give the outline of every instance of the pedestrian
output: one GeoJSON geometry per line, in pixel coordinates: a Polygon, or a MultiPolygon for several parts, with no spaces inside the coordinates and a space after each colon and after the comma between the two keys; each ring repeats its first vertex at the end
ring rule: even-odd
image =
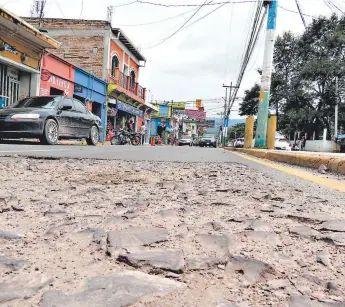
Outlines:
{"type": "Polygon", "coordinates": [[[305,150],[306,142],[306,138],[303,136],[301,140],[301,150],[304,151],[305,150]]]}
{"type": "Polygon", "coordinates": [[[146,132],[146,127],[144,122],[143,121],[141,128],[141,132],[140,130],[141,134],[141,145],[144,145],[146,132]]]}

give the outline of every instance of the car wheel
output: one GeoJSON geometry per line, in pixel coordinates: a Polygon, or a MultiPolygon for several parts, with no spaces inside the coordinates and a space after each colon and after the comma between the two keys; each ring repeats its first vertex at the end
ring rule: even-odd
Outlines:
{"type": "Polygon", "coordinates": [[[52,119],[48,119],[45,123],[44,129],[44,133],[41,139],[39,140],[43,143],[49,145],[54,145],[58,143],[59,137],[59,130],[58,123],[54,120],[52,119]]]}
{"type": "Polygon", "coordinates": [[[94,125],[94,126],[91,127],[90,131],[89,138],[87,138],[87,141],[86,139],[88,145],[96,146],[99,140],[99,132],[98,127],[94,125]]]}

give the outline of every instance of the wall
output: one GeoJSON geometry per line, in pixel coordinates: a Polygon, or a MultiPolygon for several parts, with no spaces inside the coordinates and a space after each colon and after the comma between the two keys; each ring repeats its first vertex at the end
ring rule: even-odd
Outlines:
{"type": "Polygon", "coordinates": [[[333,145],[334,147],[334,142],[332,141],[314,140],[315,141],[309,140],[307,140],[305,149],[306,151],[323,152],[333,152],[334,150],[333,145]]]}
{"type": "Polygon", "coordinates": [[[51,74],[50,79],[46,81],[41,79],[40,91],[40,95],[45,96],[50,95],[50,91],[51,87],[64,91],[66,96],[73,97],[74,89],[74,68],[71,64],[67,63],[60,59],[55,58],[53,55],[47,55],[43,58],[42,65],[42,69],[47,69],[51,74]]]}
{"type": "MultiPolygon", "coordinates": [[[[105,50],[104,37],[106,32],[109,31],[109,24],[105,21],[79,20],[63,19],[45,18],[43,21],[43,27],[48,31],[48,35],[63,44],[60,48],[51,52],[63,58],[77,66],[94,74],[98,77],[103,79],[104,52],[105,50]]],[[[34,18],[23,18],[28,22],[34,26],[38,26],[38,19],[34,18]]]]}

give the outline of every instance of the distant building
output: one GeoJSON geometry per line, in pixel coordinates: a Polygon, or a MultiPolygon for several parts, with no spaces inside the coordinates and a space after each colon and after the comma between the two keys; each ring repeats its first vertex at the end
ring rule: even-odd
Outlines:
{"type": "MultiPolygon", "coordinates": [[[[213,128],[208,128],[207,131],[208,134],[217,134],[219,131],[221,124],[221,118],[207,118],[207,120],[215,120],[215,127],[213,128]]],[[[229,127],[235,126],[237,124],[241,123],[245,123],[245,119],[229,119],[229,127]]]]}

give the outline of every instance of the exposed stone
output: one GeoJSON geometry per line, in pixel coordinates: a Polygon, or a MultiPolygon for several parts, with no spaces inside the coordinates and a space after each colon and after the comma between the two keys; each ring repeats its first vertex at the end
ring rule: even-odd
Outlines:
{"type": "Polygon", "coordinates": [[[296,295],[294,296],[290,296],[288,300],[288,306],[291,307],[344,307],[345,305],[344,303],[340,302],[322,302],[317,300],[313,300],[308,297],[309,296],[301,295],[296,295]]]}
{"type": "Polygon", "coordinates": [[[328,169],[327,168],[325,165],[320,165],[319,169],[318,167],[318,172],[322,174],[326,174],[328,169]]]}
{"type": "Polygon", "coordinates": [[[317,261],[318,263],[322,263],[323,265],[328,266],[332,263],[330,261],[330,257],[331,257],[329,253],[325,251],[320,252],[317,256],[317,261]]]}
{"type": "Polygon", "coordinates": [[[218,265],[223,265],[227,263],[227,259],[226,258],[208,257],[204,257],[200,258],[190,259],[187,261],[187,269],[192,271],[197,270],[205,270],[210,269],[216,267],[220,266],[218,265]]]}
{"type": "Polygon", "coordinates": [[[53,216],[58,215],[56,216],[61,215],[67,215],[67,212],[63,210],[59,209],[51,209],[53,210],[45,211],[43,215],[46,216],[53,216]]]}
{"type": "Polygon", "coordinates": [[[303,222],[307,222],[317,224],[319,224],[323,222],[332,220],[335,218],[329,214],[317,212],[318,213],[286,213],[286,217],[303,222]]]}
{"type": "Polygon", "coordinates": [[[327,221],[321,224],[320,226],[320,230],[323,231],[343,232],[345,232],[345,220],[333,220],[331,221],[327,221]]]}
{"type": "Polygon", "coordinates": [[[298,235],[305,238],[318,238],[320,237],[320,233],[314,229],[311,228],[307,226],[294,226],[289,229],[290,233],[298,235]]]}
{"type": "Polygon", "coordinates": [[[55,307],[78,306],[107,307],[119,307],[131,305],[148,295],[163,295],[179,289],[183,288],[184,284],[178,282],[170,279],[149,275],[141,272],[131,271],[122,271],[114,274],[96,277],[87,280],[83,288],[78,292],[73,292],[73,294],[66,294],[61,291],[51,290],[44,293],[41,303],[41,307],[55,307]]]}
{"type": "Polygon", "coordinates": [[[251,220],[247,222],[249,223],[248,224],[245,229],[247,230],[260,231],[272,231],[271,227],[267,224],[264,222],[260,220],[251,220]]]}
{"type": "Polygon", "coordinates": [[[333,290],[337,290],[338,286],[337,285],[334,281],[328,281],[326,284],[326,289],[330,291],[333,290]]]}
{"type": "Polygon", "coordinates": [[[255,192],[252,196],[253,199],[259,200],[266,199],[266,200],[269,199],[270,195],[266,193],[260,192],[255,192]]]}
{"type": "Polygon", "coordinates": [[[109,217],[103,222],[109,225],[112,224],[121,224],[125,222],[125,218],[124,218],[120,216],[111,216],[113,217],[109,217]]]}
{"type": "Polygon", "coordinates": [[[5,197],[0,197],[0,213],[5,212],[7,212],[11,210],[11,206],[7,203],[7,198],[5,197]]]}
{"type": "Polygon", "coordinates": [[[334,244],[334,245],[341,246],[345,246],[345,233],[330,233],[325,235],[321,238],[322,240],[330,242],[334,244]]]}
{"type": "Polygon", "coordinates": [[[203,234],[199,234],[194,237],[195,240],[205,248],[216,253],[221,253],[222,255],[226,254],[226,255],[230,253],[230,248],[234,246],[236,244],[235,243],[229,236],[225,235],[217,235],[203,234]]]}
{"type": "Polygon", "coordinates": [[[116,254],[116,252],[123,248],[128,248],[142,246],[146,246],[151,244],[160,242],[167,241],[169,234],[166,229],[157,228],[132,227],[126,229],[108,232],[107,242],[108,240],[108,253],[111,255],[116,254]]]}
{"type": "Polygon", "coordinates": [[[267,284],[270,290],[275,290],[284,289],[289,286],[291,285],[290,281],[286,279],[275,279],[273,280],[269,280],[267,284]]]}
{"type": "Polygon", "coordinates": [[[4,257],[0,257],[0,273],[8,273],[10,272],[19,270],[23,268],[27,265],[27,261],[23,260],[12,259],[4,257]]]}
{"type": "Polygon", "coordinates": [[[23,237],[17,234],[1,231],[0,232],[0,240],[1,238],[6,239],[19,239],[23,237]]]}
{"type": "Polygon", "coordinates": [[[281,239],[280,241],[279,235],[273,232],[259,231],[246,231],[241,233],[242,234],[249,239],[261,241],[263,241],[267,243],[272,245],[276,245],[281,246],[282,244],[281,239]]]}
{"type": "Polygon", "coordinates": [[[178,210],[176,209],[163,209],[165,210],[160,210],[159,213],[163,218],[169,218],[178,216],[178,210]]]}
{"type": "Polygon", "coordinates": [[[141,251],[134,253],[119,254],[118,260],[126,263],[135,267],[139,267],[147,265],[157,268],[174,272],[178,273],[182,273],[184,269],[185,262],[184,261],[183,254],[181,250],[160,250],[154,249],[156,250],[145,251],[141,251]]]}
{"type": "Polygon", "coordinates": [[[105,247],[105,242],[106,234],[104,230],[103,229],[99,229],[87,228],[87,229],[77,232],[69,234],[69,238],[77,242],[80,247],[81,248],[85,248],[91,244],[94,243],[98,244],[104,247],[105,247]]]}
{"type": "Polygon", "coordinates": [[[212,221],[214,222],[209,222],[203,225],[207,228],[209,228],[215,231],[218,231],[222,229],[223,228],[221,224],[217,222],[216,222],[212,221]]]}
{"type": "Polygon", "coordinates": [[[241,257],[243,256],[231,256],[227,265],[226,271],[236,272],[244,275],[245,279],[251,284],[254,284],[264,280],[272,278],[276,272],[272,266],[262,261],[256,259],[241,257]]]}

